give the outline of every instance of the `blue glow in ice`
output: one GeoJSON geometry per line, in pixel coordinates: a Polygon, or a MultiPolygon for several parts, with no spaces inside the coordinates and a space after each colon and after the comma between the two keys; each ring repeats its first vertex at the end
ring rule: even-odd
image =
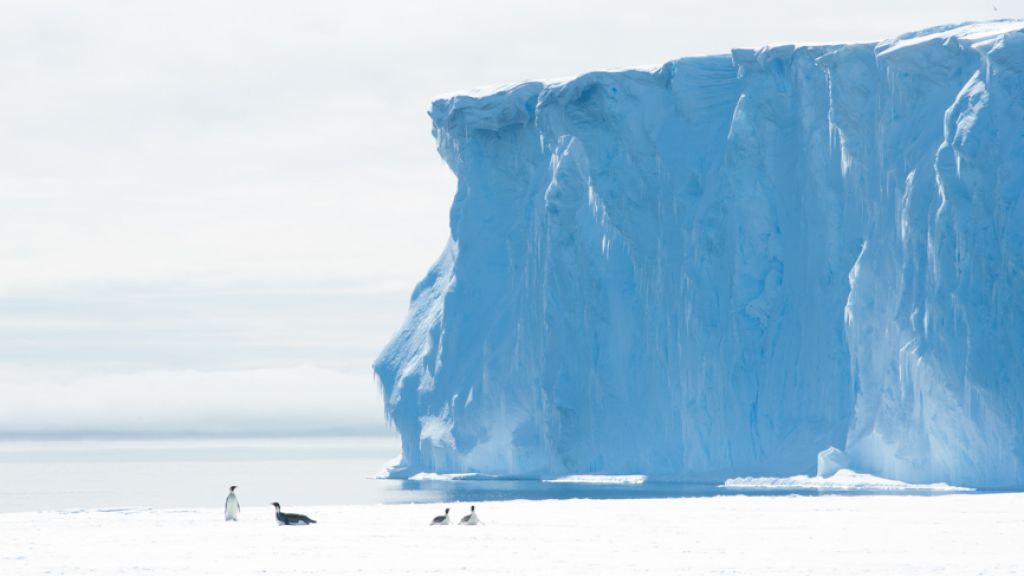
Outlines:
{"type": "Polygon", "coordinates": [[[391,475],[473,473],[520,478],[552,478],[576,474],[631,475],[691,480],[814,473],[819,451],[840,446],[853,469],[909,482],[945,482],[976,486],[1021,486],[1024,478],[1024,21],[1006,21],[931,29],[877,44],[735,50],[731,55],[681,59],[650,71],[595,72],[561,84],[527,83],[480,97],[459,96],[437,101],[430,110],[440,153],[459,179],[451,214],[451,242],[413,296],[409,319],[375,364],[390,418],[402,436],[403,458],[391,475]]]}

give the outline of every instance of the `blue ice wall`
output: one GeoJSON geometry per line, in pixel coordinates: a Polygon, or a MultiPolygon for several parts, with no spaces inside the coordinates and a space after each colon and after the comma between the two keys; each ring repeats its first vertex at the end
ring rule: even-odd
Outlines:
{"type": "Polygon", "coordinates": [[[834,445],[846,449],[854,468],[902,480],[951,482],[980,486],[1024,485],[1024,113],[1024,22],[1005,21],[931,29],[876,44],[735,50],[731,55],[680,59],[653,71],[596,72],[559,84],[529,83],[481,96],[461,96],[435,101],[430,112],[440,154],[458,177],[449,242],[440,260],[415,290],[408,320],[375,363],[389,416],[403,438],[402,462],[391,472],[397,478],[421,471],[544,477],[573,473],[638,473],[673,479],[710,480],[739,475],[814,473],[817,452],[834,445]]]}

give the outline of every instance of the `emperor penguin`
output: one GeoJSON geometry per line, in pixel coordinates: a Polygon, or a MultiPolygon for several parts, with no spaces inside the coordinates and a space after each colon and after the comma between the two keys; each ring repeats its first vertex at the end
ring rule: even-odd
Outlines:
{"type": "Polygon", "coordinates": [[[290,513],[281,512],[279,503],[275,502],[271,504],[274,506],[276,514],[276,518],[279,525],[306,525],[315,524],[316,521],[302,514],[290,513]]]}
{"type": "Polygon", "coordinates": [[[475,512],[475,505],[471,507],[471,513],[462,517],[459,523],[461,525],[477,525],[481,523],[478,517],[475,512]]]}
{"type": "Polygon", "coordinates": [[[225,521],[237,521],[240,510],[240,506],[235,492],[236,486],[231,486],[225,503],[225,507],[224,511],[225,515],[225,521]]]}
{"type": "Polygon", "coordinates": [[[450,508],[446,508],[444,515],[440,515],[433,518],[431,525],[446,525],[450,524],[449,513],[450,508]]]}

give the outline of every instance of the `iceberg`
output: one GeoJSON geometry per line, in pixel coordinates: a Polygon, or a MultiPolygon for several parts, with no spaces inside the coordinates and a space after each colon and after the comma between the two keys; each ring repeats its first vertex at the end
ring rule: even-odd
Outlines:
{"type": "Polygon", "coordinates": [[[819,452],[836,446],[849,469],[905,482],[1003,488],[1024,486],[1024,74],[1024,20],[941,26],[876,43],[823,46],[778,46],[672,61],[656,69],[590,73],[562,83],[529,82],[484,94],[441,98],[429,110],[439,153],[459,179],[449,219],[451,236],[440,258],[413,292],[408,318],[374,364],[389,420],[403,439],[401,459],[388,473],[403,479],[422,472],[530,478],[634,475],[688,481],[814,474],[819,452]]]}

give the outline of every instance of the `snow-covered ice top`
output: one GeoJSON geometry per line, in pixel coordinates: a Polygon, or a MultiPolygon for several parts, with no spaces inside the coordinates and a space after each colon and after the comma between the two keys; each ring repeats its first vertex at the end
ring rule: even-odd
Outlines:
{"type": "Polygon", "coordinates": [[[451,239],[436,265],[414,291],[408,320],[375,363],[390,419],[403,437],[402,460],[390,473],[403,478],[420,472],[550,478],[579,474],[722,480],[738,476],[787,476],[814,473],[818,452],[836,445],[854,470],[909,482],[945,482],[974,486],[1024,486],[1024,38],[1024,21],[1001,21],[930,29],[875,44],[767,48],[677,60],[651,71],[594,72],[564,83],[524,83],[485,95],[448,97],[434,102],[431,111],[439,152],[459,179],[451,214],[451,239]]]}

